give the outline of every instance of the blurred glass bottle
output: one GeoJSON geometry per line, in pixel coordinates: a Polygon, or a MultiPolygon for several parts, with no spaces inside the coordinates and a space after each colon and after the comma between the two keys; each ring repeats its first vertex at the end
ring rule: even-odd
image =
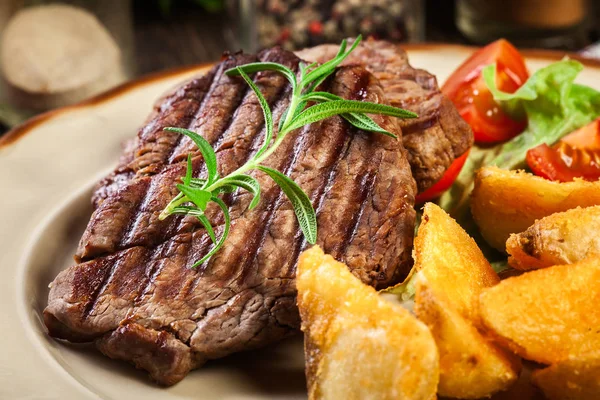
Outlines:
{"type": "Polygon", "coordinates": [[[259,49],[276,45],[292,50],[325,43],[338,43],[344,38],[360,35],[396,41],[422,41],[424,37],[424,0],[238,0],[229,0],[228,5],[230,10],[234,12],[239,21],[237,35],[240,47],[247,51],[255,51],[259,49]]]}
{"type": "Polygon", "coordinates": [[[588,44],[589,23],[588,16],[592,14],[590,3],[586,0],[456,0],[456,25],[463,35],[475,43],[484,44],[500,38],[506,38],[518,46],[554,48],[579,49],[588,44]]]}

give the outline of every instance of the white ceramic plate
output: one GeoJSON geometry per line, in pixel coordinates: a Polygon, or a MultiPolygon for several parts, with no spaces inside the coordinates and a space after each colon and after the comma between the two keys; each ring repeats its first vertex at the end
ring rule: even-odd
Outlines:
{"type": "MultiPolygon", "coordinates": [[[[145,374],[124,363],[110,360],[87,346],[68,345],[54,341],[46,335],[40,315],[46,304],[49,283],[59,271],[70,265],[78,241],[92,211],[89,200],[92,186],[113,168],[121,151],[120,143],[134,135],[147,116],[155,99],[173,85],[208,68],[199,66],[153,76],[127,84],[81,104],[51,112],[32,119],[0,139],[0,310],[1,319],[0,354],[0,399],[160,399],[248,399],[269,398],[292,399],[305,397],[302,345],[300,337],[264,350],[235,355],[192,372],[184,381],[170,388],[160,388],[149,381],[145,374]]],[[[408,47],[411,64],[436,74],[441,82],[472,52],[472,48],[458,46],[424,45],[408,47]]],[[[525,52],[531,71],[563,57],[558,52],[525,52]]],[[[600,63],[588,62],[578,81],[600,89],[600,63]]],[[[532,390],[525,382],[522,387],[497,398],[513,398],[533,399],[532,390]]]]}

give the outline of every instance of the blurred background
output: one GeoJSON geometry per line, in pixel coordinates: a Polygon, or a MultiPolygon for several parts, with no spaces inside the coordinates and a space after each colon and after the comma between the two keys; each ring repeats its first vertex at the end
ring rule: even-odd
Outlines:
{"type": "Polygon", "coordinates": [[[278,44],[292,50],[327,42],[339,42],[342,38],[359,34],[401,42],[437,42],[482,45],[504,36],[519,47],[556,49],[578,52],[587,57],[600,58],[600,1],[591,0],[0,0],[0,135],[30,116],[58,107],[74,103],[139,76],[180,66],[218,60],[224,50],[253,51],[278,44]]]}

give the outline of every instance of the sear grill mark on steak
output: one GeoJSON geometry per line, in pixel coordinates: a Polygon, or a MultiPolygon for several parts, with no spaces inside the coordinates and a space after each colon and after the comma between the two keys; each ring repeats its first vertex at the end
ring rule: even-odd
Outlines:
{"type": "Polygon", "coordinates": [[[136,172],[143,174],[153,174],[161,171],[163,167],[169,163],[169,159],[173,153],[176,153],[179,146],[185,145],[187,138],[175,132],[164,132],[164,127],[172,126],[176,127],[189,128],[196,130],[200,127],[199,133],[206,138],[212,145],[224,131],[231,119],[233,112],[237,107],[247,89],[243,83],[224,75],[224,71],[237,65],[256,61],[256,57],[244,55],[236,55],[218,65],[215,75],[209,90],[202,102],[191,101],[199,105],[190,110],[190,115],[181,116],[177,114],[167,112],[165,118],[159,120],[147,134],[144,128],[139,136],[142,146],[137,152],[132,167],[136,172]]]}
{"type": "MultiPolygon", "coordinates": [[[[409,64],[407,54],[397,45],[384,41],[368,40],[360,43],[344,62],[343,65],[360,65],[376,76],[379,80],[391,105],[407,109],[418,114],[419,118],[399,120],[403,135],[403,143],[408,152],[408,157],[419,192],[424,191],[440,179],[452,162],[466,152],[473,143],[473,135],[469,126],[460,116],[451,101],[441,93],[435,77],[426,71],[414,68],[409,64]]],[[[299,57],[310,62],[323,62],[335,56],[338,50],[338,45],[321,45],[296,52],[299,57]]]]}
{"type": "MultiPolygon", "coordinates": [[[[51,336],[72,341],[95,341],[98,349],[111,358],[126,360],[147,371],[159,384],[172,385],[208,360],[271,343],[296,332],[300,322],[295,302],[295,269],[299,253],[307,247],[291,205],[276,184],[264,172],[251,172],[261,185],[261,203],[250,211],[251,194],[237,191],[224,198],[232,217],[231,230],[225,245],[209,261],[195,269],[189,269],[213,245],[200,223],[189,217],[172,217],[158,222],[157,215],[176,193],[175,184],[184,175],[186,151],[196,151],[187,140],[177,140],[156,128],[169,120],[169,106],[179,109],[179,125],[192,127],[214,145],[223,175],[236,169],[257,151],[265,135],[262,112],[256,98],[242,85],[243,79],[224,77],[223,70],[256,58],[238,54],[229,57],[204,78],[195,79],[163,98],[166,105],[158,105],[133,145],[128,146],[116,171],[99,185],[94,195],[95,209],[77,250],[77,264],[61,272],[53,281],[44,318],[51,336]],[[229,99],[222,107],[230,113],[206,117],[214,98],[229,99]],[[203,87],[189,103],[199,105],[192,114],[184,105],[188,87],[203,87]]],[[[265,164],[286,173],[305,190],[317,211],[320,246],[348,265],[354,274],[370,285],[380,288],[396,282],[408,273],[415,219],[414,200],[416,190],[402,141],[355,129],[337,116],[292,132],[265,164]]],[[[358,65],[339,68],[322,86],[340,97],[388,103],[377,79],[358,65]]],[[[254,80],[273,108],[276,125],[288,103],[289,85],[277,73],[255,73],[254,80]]],[[[283,63],[296,70],[299,60],[291,53],[275,48],[259,54],[258,59],[283,63]]],[[[223,216],[213,204],[205,211],[218,236],[223,230],[223,216]]],[[[377,124],[401,137],[398,119],[374,115],[377,124]]],[[[195,153],[193,160],[194,177],[206,175],[202,156],[195,153]]]]}

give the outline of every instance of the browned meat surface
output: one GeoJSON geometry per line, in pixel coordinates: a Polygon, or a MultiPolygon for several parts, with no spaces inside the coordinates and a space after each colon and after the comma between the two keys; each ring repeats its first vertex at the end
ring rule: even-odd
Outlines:
{"type": "MultiPolygon", "coordinates": [[[[255,56],[231,55],[205,76],[187,82],[160,101],[136,139],[127,149],[116,171],[99,184],[93,200],[96,207],[76,253],[77,264],[61,272],[53,282],[44,316],[51,336],[72,341],[94,341],[99,350],[110,357],[129,361],[148,371],[154,380],[169,386],[206,361],[271,343],[292,334],[300,325],[296,306],[295,269],[299,253],[306,247],[291,205],[276,185],[264,173],[254,173],[263,190],[259,206],[249,211],[250,194],[238,191],[224,197],[232,216],[231,232],[223,248],[206,263],[195,269],[187,269],[211,247],[208,235],[197,219],[173,216],[159,222],[158,214],[176,193],[174,185],[184,173],[186,154],[192,150],[195,177],[206,174],[202,159],[189,138],[161,130],[166,125],[193,128],[214,145],[223,176],[239,167],[258,149],[264,137],[262,112],[255,96],[241,78],[229,78],[222,73],[226,68],[256,60],[255,56]]],[[[401,140],[356,130],[336,116],[293,132],[265,163],[291,176],[309,195],[317,212],[319,228],[318,243],[328,253],[347,264],[354,274],[370,285],[382,287],[397,281],[409,271],[415,215],[413,207],[416,188],[401,140]]],[[[340,68],[326,84],[328,90],[343,97],[386,102],[380,83],[360,66],[340,68]]],[[[254,75],[254,80],[273,109],[276,121],[287,105],[290,88],[282,76],[267,72],[254,75]]],[[[259,59],[283,63],[297,70],[298,59],[292,54],[276,48],[260,53],[259,59]]],[[[374,117],[380,125],[401,137],[397,118],[374,117]]],[[[222,215],[209,207],[207,214],[218,234],[223,224],[222,215]]]]}
{"type": "MultiPolygon", "coordinates": [[[[409,64],[407,54],[397,45],[383,41],[369,40],[361,42],[345,61],[345,65],[357,64],[362,66],[375,75],[380,81],[387,98],[392,105],[410,110],[418,114],[419,118],[400,121],[403,134],[403,143],[408,152],[408,158],[420,193],[439,180],[452,162],[470,148],[473,143],[473,135],[469,126],[459,115],[453,104],[441,93],[435,77],[426,71],[414,68],[409,64]]],[[[301,59],[313,62],[322,62],[335,56],[340,46],[334,45],[322,45],[296,52],[301,59]]]]}

